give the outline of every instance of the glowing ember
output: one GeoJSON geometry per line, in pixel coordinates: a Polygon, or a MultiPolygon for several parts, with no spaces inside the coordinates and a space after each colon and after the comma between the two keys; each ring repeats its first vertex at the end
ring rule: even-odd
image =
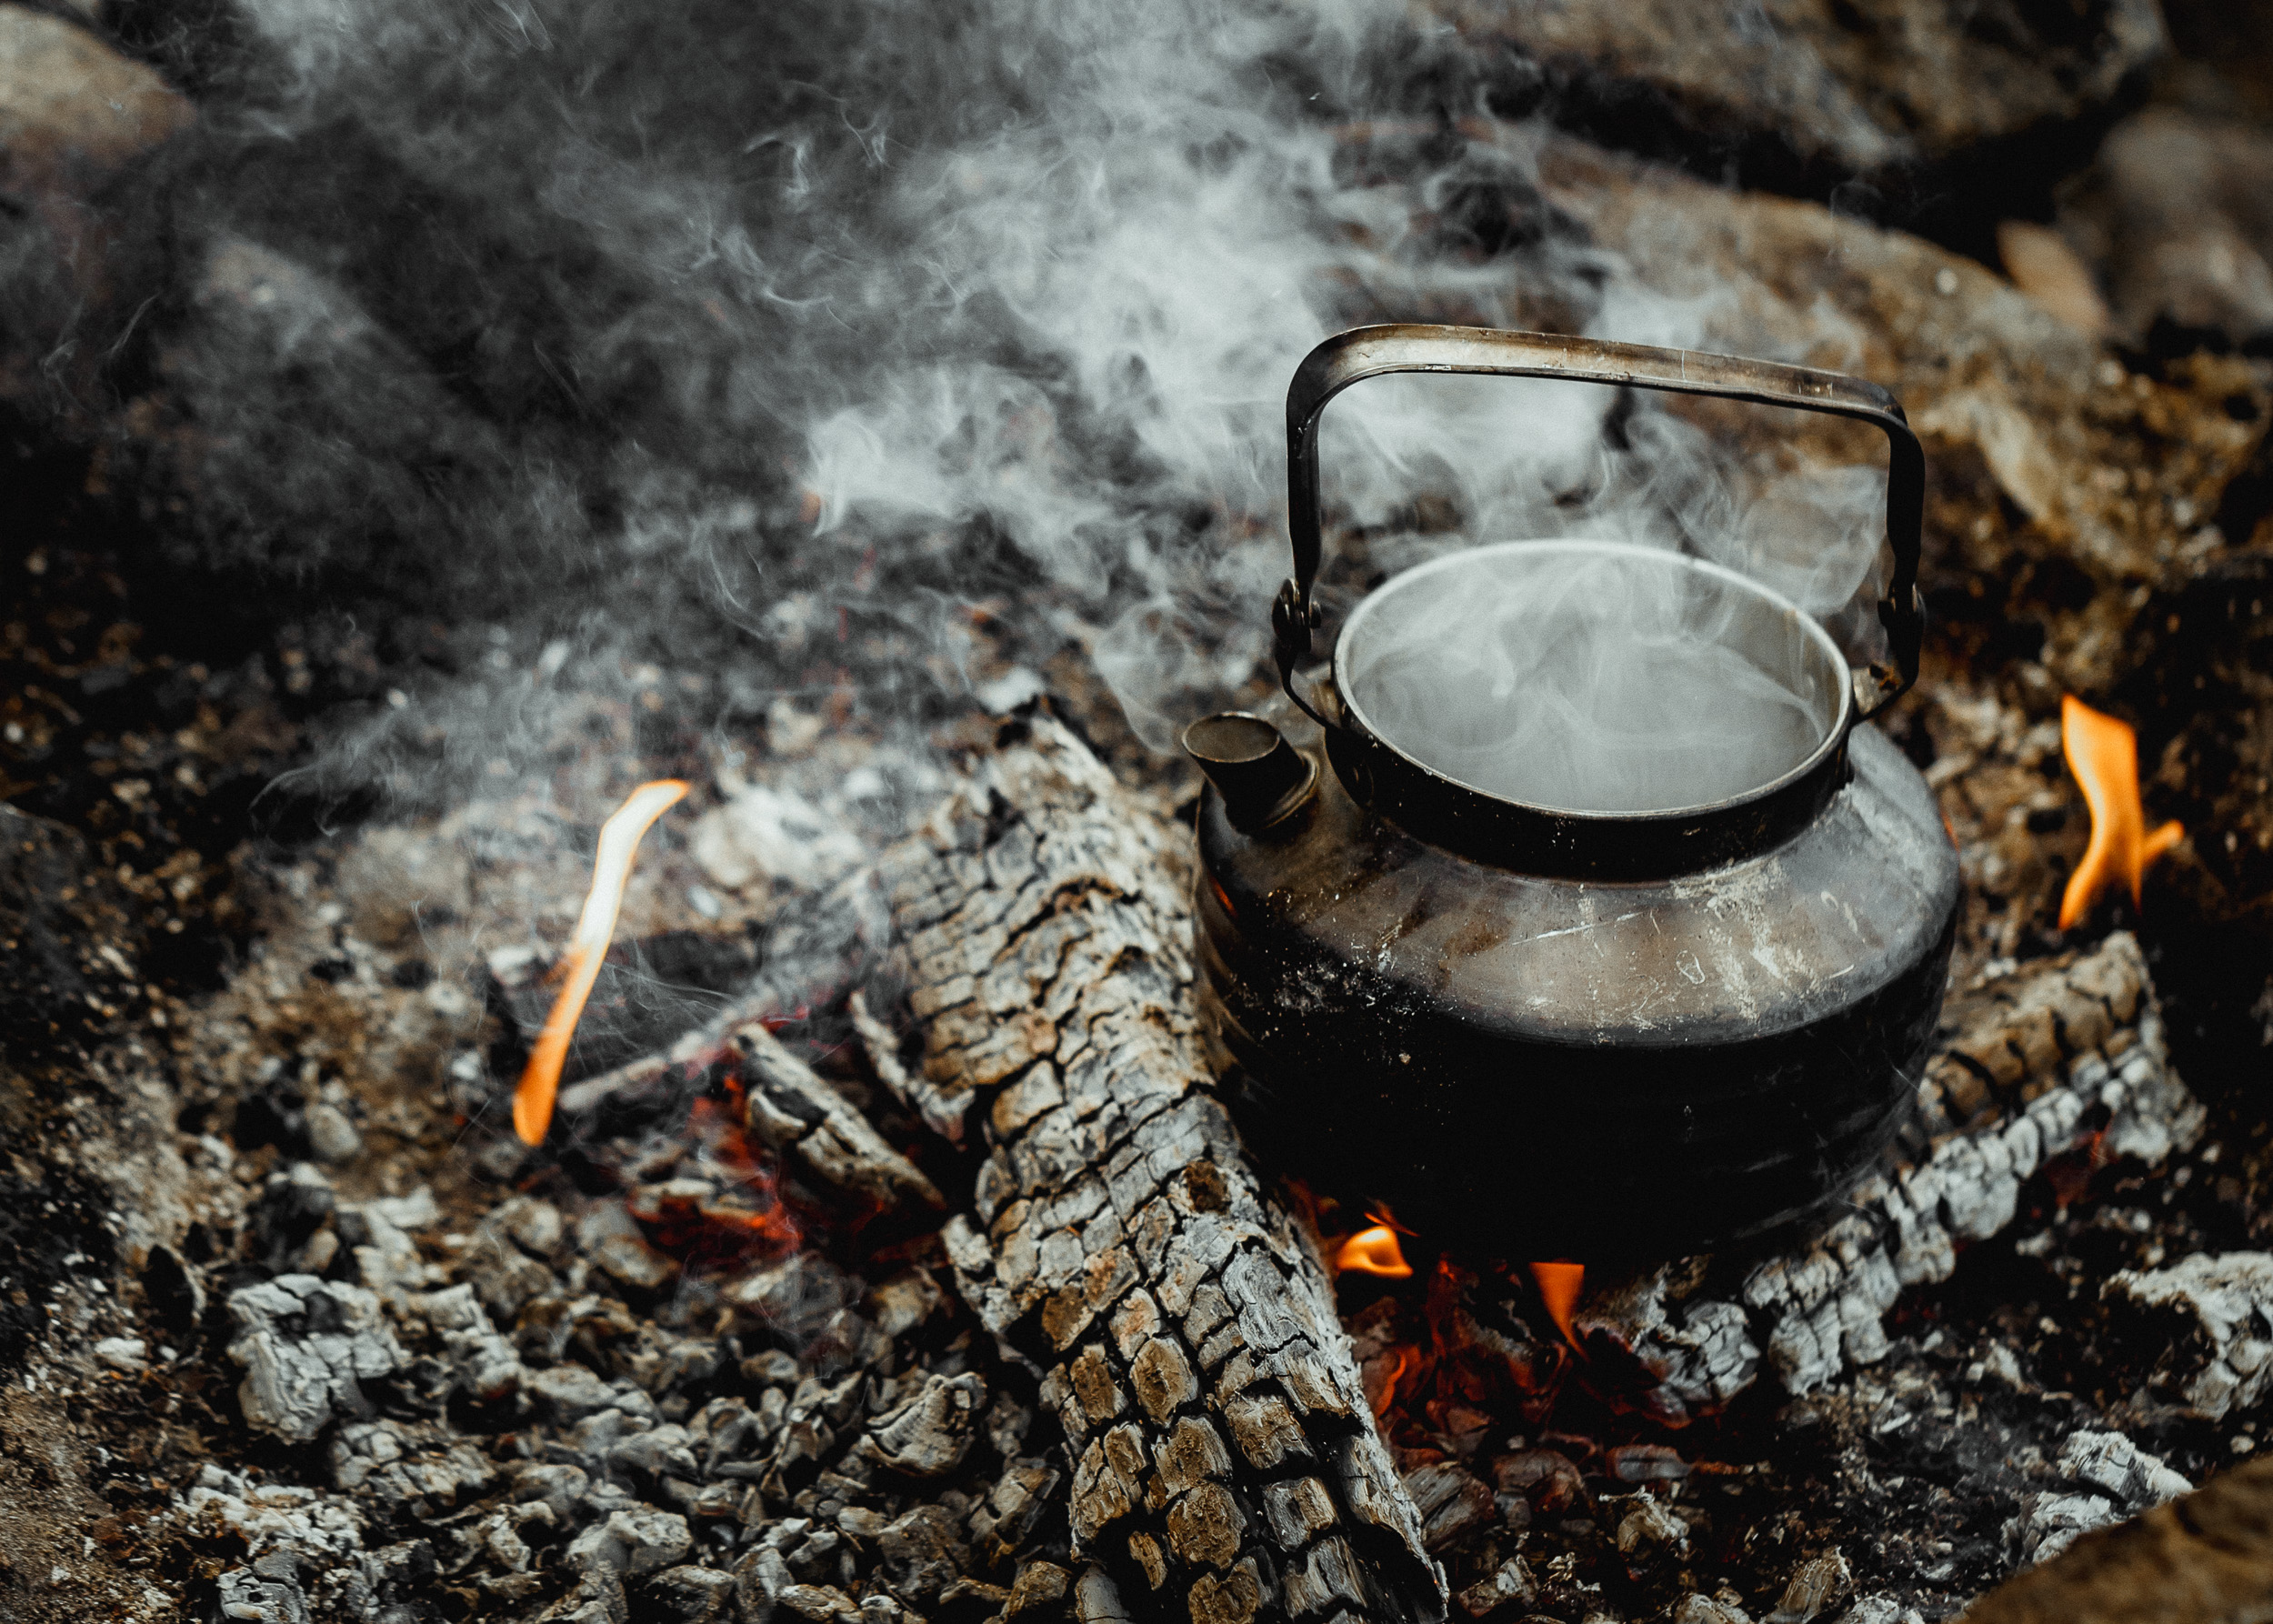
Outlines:
{"type": "Polygon", "coordinates": [[[1368,1363],[1362,1376],[1369,1391],[1369,1406],[1377,1419],[1386,1415],[1395,1402],[1400,1381],[1408,1369],[1418,1363],[1418,1350],[1404,1346],[1391,1348],[1384,1357],[1368,1363]]]}
{"type": "Polygon", "coordinates": [[[574,1031],[596,982],[613,936],[638,842],[658,817],[690,790],[686,781],[666,778],[640,785],[603,825],[598,842],[594,880],[571,941],[554,973],[565,980],[536,1042],[515,1097],[514,1121],[516,1134],[528,1146],[541,1143],[550,1124],[561,1071],[574,1031]]]}
{"type": "Polygon", "coordinates": [[[2063,930],[2080,921],[2102,895],[2118,885],[2128,888],[2135,907],[2139,903],[2141,877],[2146,866],[2182,838],[2182,826],[2172,821],[2148,832],[2139,795],[2136,736],[2129,725],[2093,710],[2071,696],[2063,697],[2063,751],[2087,800],[2092,827],[2087,852],[2066,887],[2058,920],[2063,930]]]}
{"type": "Polygon", "coordinates": [[[1576,1349],[1579,1342],[1574,1332],[1571,1316],[1583,1284],[1584,1266],[1566,1260],[1531,1262],[1529,1267],[1545,1307],[1567,1342],[1576,1349]]]}
{"type": "Polygon", "coordinates": [[[1337,1271],[1353,1271],[1393,1278],[1409,1278],[1414,1271],[1403,1258],[1396,1231],[1385,1224],[1377,1224],[1347,1237],[1337,1253],[1334,1264],[1337,1271]]]}

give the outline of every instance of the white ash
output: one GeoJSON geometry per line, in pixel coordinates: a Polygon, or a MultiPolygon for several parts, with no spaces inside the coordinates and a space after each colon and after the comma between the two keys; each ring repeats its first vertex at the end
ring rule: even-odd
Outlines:
{"type": "Polygon", "coordinates": [[[2162,1348],[2149,1374],[2150,1390],[2162,1402],[2174,1403],[2204,1418],[2218,1419],[2258,1403],[2273,1385],[2273,1255],[2258,1251],[2194,1255],[2163,1269],[2120,1271],[2104,1284],[2101,1297],[2145,1322],[2153,1344],[2162,1348]]]}
{"type": "Polygon", "coordinates": [[[2059,1487],[2024,1497],[2019,1513],[2007,1524],[2004,1534],[2017,1566],[2027,1567],[2055,1558],[2084,1533],[2112,1524],[2189,1492],[2194,1485],[2155,1456],[2138,1449],[2128,1437],[2115,1432],[2080,1430],[2068,1438],[2051,1472],[2059,1487]]]}
{"type": "Polygon", "coordinates": [[[406,1358],[372,1291],[305,1275],[286,1275],[232,1293],[226,1306],[237,1333],[227,1352],[246,1371],[238,1394],[247,1423],[290,1441],[315,1439],[335,1416],[367,1417],[372,1411],[358,1381],[391,1375],[406,1358]]]}

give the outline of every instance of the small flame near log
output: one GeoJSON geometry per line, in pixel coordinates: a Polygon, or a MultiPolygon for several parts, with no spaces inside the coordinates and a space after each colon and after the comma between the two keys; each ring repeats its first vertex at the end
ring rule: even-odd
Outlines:
{"type": "Polygon", "coordinates": [[[1358,1272],[1387,1278],[1408,1278],[1415,1271],[1403,1257],[1398,1234],[1402,1228],[1386,1208],[1379,1213],[1367,1212],[1370,1226],[1346,1238],[1335,1255],[1334,1267],[1337,1272],[1358,1272]]]}
{"type": "Polygon", "coordinates": [[[533,1147],[543,1141],[551,1122],[561,1072],[577,1022],[589,997],[612,940],[638,843],[660,815],[690,791],[688,782],[666,778],[639,785],[603,826],[597,844],[594,879],[571,941],[552,974],[564,982],[534,1046],[516,1090],[514,1106],[514,1128],[523,1142],[533,1147]]]}
{"type": "Polygon", "coordinates": [[[1576,1351],[1580,1346],[1573,1328],[1572,1314],[1583,1285],[1585,1266],[1567,1260],[1534,1261],[1528,1266],[1545,1308],[1567,1341],[1576,1351]]]}
{"type": "Polygon", "coordinates": [[[2065,888],[2058,921],[2063,931],[2080,922],[2101,896],[2119,886],[2128,889],[2135,907],[2139,904],[2142,875],[2147,866],[2183,837],[2183,827],[2174,820],[2148,831],[2138,785],[2137,739],[2131,726],[2092,709],[2072,696],[2063,698],[2062,730],[2064,754],[2085,796],[2092,825],[2088,849],[2065,888]]]}

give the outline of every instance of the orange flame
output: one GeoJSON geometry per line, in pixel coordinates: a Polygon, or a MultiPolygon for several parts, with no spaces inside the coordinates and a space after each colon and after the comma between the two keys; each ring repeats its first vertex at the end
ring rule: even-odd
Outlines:
{"type": "Polygon", "coordinates": [[[2085,857],[2070,877],[2062,898],[2058,924],[2064,930],[2081,921],[2099,897],[2118,885],[2126,887],[2137,907],[2144,867],[2182,838],[2182,825],[2170,821],[2148,833],[2139,795],[2136,735],[2128,724],[2093,710],[2070,695],[2063,698],[2062,729],[2064,754],[2085,796],[2092,826],[2085,857]]]}
{"type": "Polygon", "coordinates": [[[689,792],[688,783],[667,778],[640,785],[604,824],[598,840],[594,879],[573,937],[555,972],[566,979],[533,1048],[514,1100],[514,1123],[517,1136],[530,1147],[542,1143],[551,1120],[561,1071],[576,1027],[591,993],[615,931],[623,897],[639,840],[662,813],[689,792]]]}
{"type": "Polygon", "coordinates": [[[1576,1349],[1580,1345],[1573,1328],[1572,1313],[1583,1285],[1584,1266],[1568,1260],[1535,1261],[1528,1265],[1545,1307],[1567,1342],[1576,1349]]]}
{"type": "Polygon", "coordinates": [[[1354,1271],[1393,1278],[1409,1278],[1414,1270],[1403,1258],[1396,1231],[1385,1224],[1378,1224],[1347,1237],[1336,1255],[1335,1267],[1337,1271],[1354,1271]]]}

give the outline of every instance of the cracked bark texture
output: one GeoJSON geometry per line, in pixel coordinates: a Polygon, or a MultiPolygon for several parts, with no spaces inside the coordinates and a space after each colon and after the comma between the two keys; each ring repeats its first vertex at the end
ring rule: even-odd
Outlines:
{"type": "Polygon", "coordinates": [[[968,1122],[987,1147],[970,1211],[950,1221],[947,1240],[962,1292],[986,1326],[1041,1367],[1076,1465],[1069,1516],[1076,1551],[1108,1572],[1129,1615],[1237,1624],[1252,1619],[1397,1620],[1442,1618],[1445,1579],[1422,1549],[1420,1520],[1374,1424],[1321,1262],[1295,1217],[1260,1183],[1213,1088],[1197,1037],[1181,834],[1126,788],[1056,722],[1040,716],[1007,724],[970,783],[886,862],[886,882],[911,972],[911,1007],[925,1028],[919,1092],[928,1118],[968,1122]]]}

